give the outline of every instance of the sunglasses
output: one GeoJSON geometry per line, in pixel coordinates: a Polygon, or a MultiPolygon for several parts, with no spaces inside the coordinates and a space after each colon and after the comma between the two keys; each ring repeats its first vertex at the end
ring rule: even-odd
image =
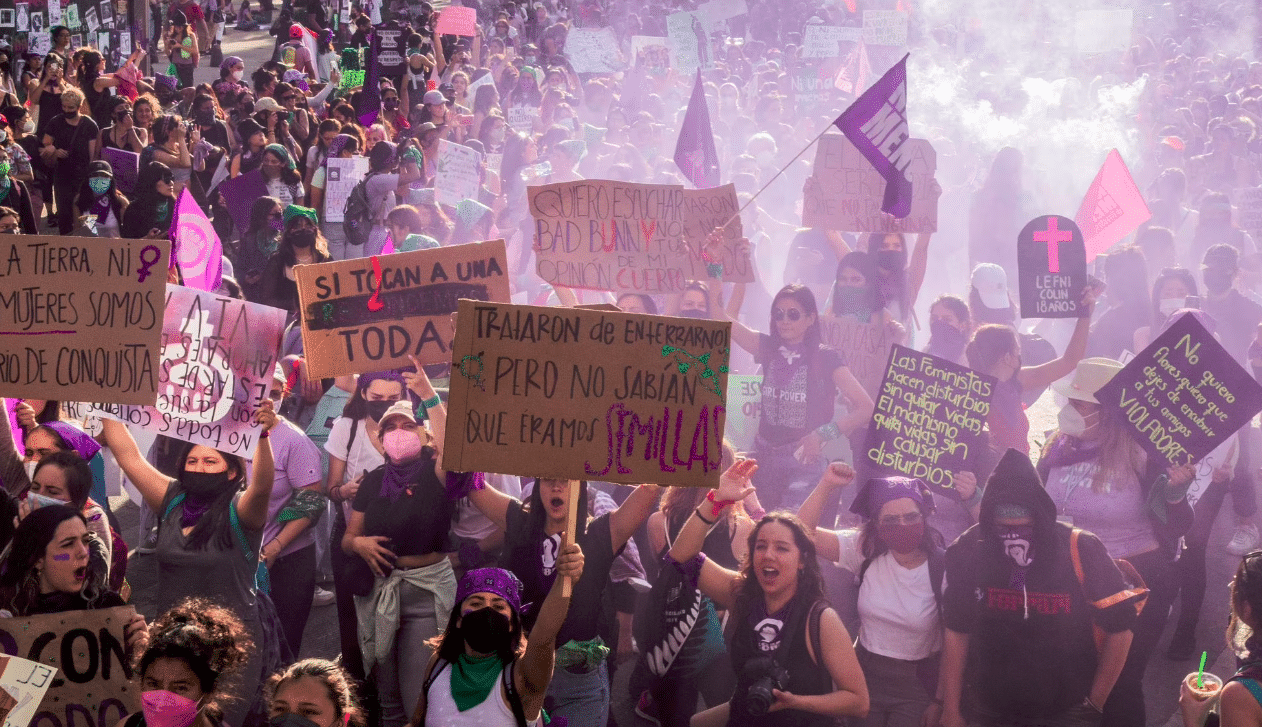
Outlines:
{"type": "Polygon", "coordinates": [[[781,309],[774,309],[772,313],[772,320],[778,322],[783,320],[787,317],[789,321],[796,322],[803,318],[803,313],[795,307],[787,310],[781,309]]]}

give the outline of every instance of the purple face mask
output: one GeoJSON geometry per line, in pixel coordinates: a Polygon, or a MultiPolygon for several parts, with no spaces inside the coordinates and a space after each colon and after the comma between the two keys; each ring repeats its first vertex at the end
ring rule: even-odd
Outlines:
{"type": "Polygon", "coordinates": [[[269,227],[273,230],[279,232],[283,232],[283,218],[275,217],[270,217],[269,220],[269,227]]]}

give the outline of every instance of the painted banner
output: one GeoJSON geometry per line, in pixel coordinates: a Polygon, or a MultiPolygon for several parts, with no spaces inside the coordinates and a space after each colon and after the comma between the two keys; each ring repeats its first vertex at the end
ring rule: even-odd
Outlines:
{"type": "Polygon", "coordinates": [[[612,29],[607,28],[573,28],[566,34],[564,50],[575,73],[595,73],[602,74],[613,73],[623,70],[626,64],[622,60],[619,42],[612,29]]]}
{"type": "Polygon", "coordinates": [[[476,243],[295,267],[299,295],[303,342],[310,377],[319,378],[392,369],[412,365],[409,356],[415,356],[424,364],[452,362],[451,345],[454,334],[451,318],[459,300],[508,301],[510,296],[506,248],[503,240],[476,243]]]}
{"type": "Polygon", "coordinates": [[[94,413],[183,441],[207,446],[252,460],[260,429],[252,421],[261,400],[268,396],[285,324],[286,311],[183,286],[168,284],[162,343],[160,381],[156,405],[143,407],[94,404],[94,413]]]}
{"type": "Polygon", "coordinates": [[[0,278],[0,382],[7,396],[51,400],[104,400],[117,403],[153,404],[158,390],[158,362],[156,358],[162,329],[163,293],[170,257],[170,241],[15,235],[0,235],[0,259],[5,260],[0,278]]]}
{"type": "Polygon", "coordinates": [[[754,450],[761,416],[762,385],[763,376],[759,375],[747,375],[729,374],[727,388],[727,416],[724,437],[737,452],[749,452],[754,450]]]}
{"type": "Polygon", "coordinates": [[[454,346],[444,466],[454,471],[488,471],[527,476],[702,487],[716,487],[720,473],[725,422],[730,323],[584,309],[548,308],[461,300],[454,346]]]}
{"type": "Polygon", "coordinates": [[[1086,252],[1082,233],[1073,221],[1065,217],[1054,215],[1046,215],[1034,219],[1023,228],[1018,237],[1017,250],[1021,318],[1081,318],[1080,307],[1083,293],[1088,284],[1086,252]]]}
{"type": "Polygon", "coordinates": [[[438,203],[454,207],[464,199],[477,199],[481,182],[479,170],[481,154],[472,148],[440,138],[436,164],[434,185],[436,197],[438,203]]]}
{"type": "Polygon", "coordinates": [[[913,186],[906,174],[914,159],[906,112],[907,87],[905,55],[833,122],[880,174],[886,183],[881,210],[900,219],[907,217],[912,209],[913,186]]]}
{"type": "Polygon", "coordinates": [[[1193,314],[1184,314],[1133,359],[1094,395],[1101,404],[1118,412],[1135,438],[1151,456],[1174,465],[1194,464],[1239,429],[1262,408],[1262,387],[1201,324],[1193,314]]]}
{"type": "MultiPolygon", "coordinates": [[[[395,19],[375,26],[373,37],[376,45],[373,61],[381,75],[392,77],[402,76],[407,67],[405,30],[395,19]]],[[[313,54],[313,58],[318,56],[313,54]]]]}
{"type": "Polygon", "coordinates": [[[1236,207],[1235,216],[1237,226],[1248,231],[1255,231],[1262,230],[1262,187],[1248,187],[1235,189],[1230,196],[1236,207]]]}
{"type": "Polygon", "coordinates": [[[102,148],[101,153],[102,158],[111,164],[116,187],[126,195],[133,194],[139,171],[139,154],[121,149],[111,148],[102,148]]]}
{"type": "Polygon", "coordinates": [[[1097,255],[1106,251],[1153,216],[1119,152],[1114,148],[1109,154],[1083,199],[1075,219],[1083,234],[1088,263],[1092,261],[1097,255]]]}
{"type": "Polygon", "coordinates": [[[0,679],[0,687],[16,699],[16,704],[5,720],[5,727],[26,727],[30,725],[109,725],[116,724],[141,707],[139,685],[133,682],[132,660],[126,651],[125,627],[136,612],[133,606],[122,606],[108,609],[78,610],[20,618],[0,618],[0,645],[9,656],[0,679]]]}
{"type": "Polygon", "coordinates": [[[819,316],[822,343],[842,353],[850,371],[874,400],[878,394],[886,369],[890,348],[894,344],[889,327],[882,322],[865,323],[850,315],[837,316],[824,313],[819,316]]]}
{"type": "Polygon", "coordinates": [[[436,27],[436,33],[440,35],[454,35],[472,37],[476,36],[476,9],[471,7],[448,6],[440,11],[436,27]]]}
{"type": "Polygon", "coordinates": [[[348,159],[332,158],[327,160],[323,220],[330,223],[344,221],[346,204],[353,189],[368,174],[368,157],[357,156],[348,159]]]}
{"type": "Polygon", "coordinates": [[[244,233],[249,225],[250,215],[254,202],[261,197],[267,196],[268,192],[266,183],[263,179],[260,170],[256,169],[224,181],[219,186],[220,193],[239,233],[244,233]]]}
{"type": "Polygon", "coordinates": [[[886,192],[886,180],[845,136],[829,132],[818,139],[813,173],[805,183],[802,214],[804,226],[852,232],[888,232],[917,233],[938,231],[938,203],[942,190],[934,176],[936,172],[936,152],[926,139],[910,139],[902,145],[907,161],[903,174],[910,184],[912,195],[909,212],[901,219],[882,212],[881,206],[886,192]]]}
{"type": "Polygon", "coordinates": [[[814,24],[805,26],[802,57],[807,58],[836,58],[841,56],[841,42],[856,42],[862,40],[864,32],[863,28],[830,26],[814,24]]]}
{"type": "Polygon", "coordinates": [[[906,13],[896,10],[865,10],[863,14],[863,39],[866,44],[900,47],[907,47],[908,17],[906,13]]]}
{"type": "Polygon", "coordinates": [[[983,432],[997,379],[946,360],[896,344],[891,351],[885,375],[875,400],[875,409],[868,433],[865,456],[880,473],[921,479],[934,488],[952,488],[955,473],[962,471],[974,472],[987,445],[983,432]]]}
{"type": "Polygon", "coordinates": [[[1126,51],[1131,47],[1133,39],[1132,32],[1134,20],[1134,11],[1129,8],[1098,8],[1100,9],[1079,10],[1075,13],[1074,22],[1075,49],[1083,53],[1100,53],[1114,51],[1126,51]]]}
{"type": "Polygon", "coordinates": [[[184,285],[204,291],[216,291],[222,282],[223,256],[222,245],[215,229],[193,197],[189,189],[184,188],[177,203],[170,234],[173,245],[174,261],[179,268],[184,285]]]}

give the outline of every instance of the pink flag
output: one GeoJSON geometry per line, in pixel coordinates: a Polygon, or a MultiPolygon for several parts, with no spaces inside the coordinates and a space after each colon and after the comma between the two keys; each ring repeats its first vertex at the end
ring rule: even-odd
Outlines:
{"type": "Polygon", "coordinates": [[[178,264],[185,286],[212,292],[217,290],[222,280],[222,263],[223,257],[221,241],[207,217],[186,188],[182,192],[177,204],[170,236],[173,244],[173,262],[178,264]]]}
{"type": "Polygon", "coordinates": [[[1110,152],[1086,194],[1074,220],[1083,233],[1088,263],[1097,255],[1103,253],[1152,217],[1151,213],[1119,152],[1115,149],[1110,152]]]}
{"type": "Polygon", "coordinates": [[[863,93],[866,89],[871,72],[871,68],[865,44],[860,39],[842,64],[835,78],[834,83],[835,88],[856,97],[863,93]]]}
{"type": "Polygon", "coordinates": [[[386,240],[383,246],[382,255],[387,255],[395,253],[396,251],[394,242],[391,236],[388,233],[386,240]]]}

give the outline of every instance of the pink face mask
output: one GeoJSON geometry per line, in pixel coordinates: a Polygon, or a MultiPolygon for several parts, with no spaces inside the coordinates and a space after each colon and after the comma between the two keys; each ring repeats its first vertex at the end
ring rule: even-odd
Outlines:
{"type": "Polygon", "coordinates": [[[196,719],[199,709],[198,702],[166,690],[155,690],[142,692],[142,709],[147,727],[190,727],[196,719]]]}
{"type": "Polygon", "coordinates": [[[410,459],[421,452],[423,445],[418,432],[401,429],[395,429],[386,433],[382,438],[383,449],[389,458],[395,462],[399,462],[410,459]]]}

